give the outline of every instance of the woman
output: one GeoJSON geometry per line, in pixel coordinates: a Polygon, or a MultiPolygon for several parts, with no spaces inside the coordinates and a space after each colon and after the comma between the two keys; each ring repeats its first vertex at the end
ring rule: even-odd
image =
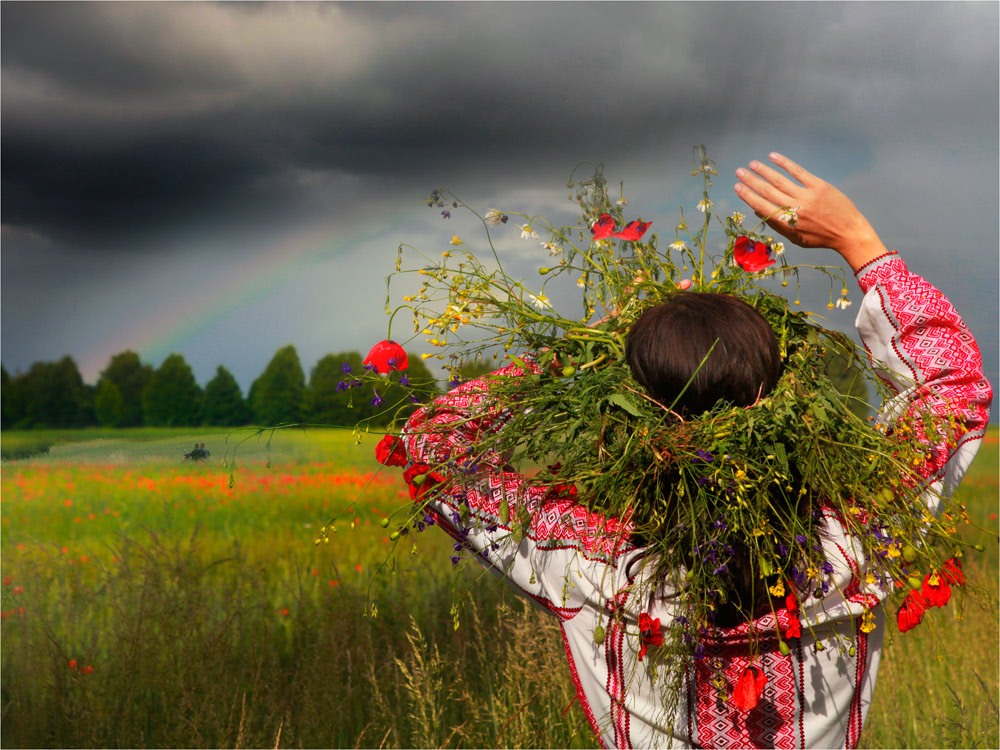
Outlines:
{"type": "MultiPolygon", "coordinates": [[[[658,640],[649,623],[670,622],[682,615],[673,599],[655,586],[641,586],[649,568],[641,541],[630,537],[628,525],[594,515],[569,500],[546,499],[546,490],[505,469],[500,456],[479,459],[481,471],[462,498],[443,493],[430,500],[439,524],[519,592],[559,618],[566,654],[581,706],[603,746],[802,747],[855,747],[872,699],[884,629],[884,612],[877,606],[875,629],[857,627],[860,616],[891,593],[885,589],[859,586],[867,567],[835,514],[823,512],[820,535],[832,585],[823,597],[801,602],[802,636],[783,654],[777,640],[752,643],[757,621],[732,622],[703,645],[724,669],[721,676],[701,667],[707,661],[659,665],[644,652],[658,640]],[[685,691],[671,715],[665,715],[655,669],[685,669],[685,691]],[[748,673],[764,687],[755,706],[720,699],[718,680],[735,685],[748,673]],[[511,540],[509,520],[519,508],[531,514],[531,528],[519,543],[511,540]],[[837,633],[853,639],[856,649],[822,648],[822,639],[837,633]],[[624,637],[639,628],[644,639],[624,637]],[[475,523],[460,521],[471,510],[475,523]]],[[[794,180],[757,161],[738,171],[737,194],[776,231],[802,247],[827,247],[840,254],[852,268],[865,295],[856,323],[867,350],[897,393],[882,413],[886,427],[919,413],[953,415],[961,425],[956,445],[930,446],[922,472],[930,486],[926,498],[950,494],[961,480],[983,437],[992,396],[974,339],[948,301],[884,247],[867,220],[841,192],[780,154],[770,156],[794,180]]],[[[716,310],[710,296],[694,293],[643,315],[629,334],[628,359],[634,375],[658,401],[672,400],[697,370],[698,375],[676,408],[693,415],[710,407],[719,397],[749,407],[775,384],[780,367],[776,348],[749,307],[734,299],[716,310]],[[679,330],[686,347],[675,346],[679,330]]],[[[491,406],[485,380],[466,382],[411,418],[405,439],[410,462],[436,466],[475,447],[482,431],[500,428],[504,412],[491,406]]],[[[513,378],[525,372],[513,365],[498,372],[513,378]]]]}

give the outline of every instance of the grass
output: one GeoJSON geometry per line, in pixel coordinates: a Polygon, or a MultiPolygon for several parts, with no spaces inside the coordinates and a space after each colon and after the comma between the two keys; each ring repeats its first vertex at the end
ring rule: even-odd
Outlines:
{"type": "MultiPolygon", "coordinates": [[[[225,449],[225,434],[175,430],[129,440],[127,435],[55,442],[47,455],[1,465],[0,540],[2,544],[0,738],[4,747],[471,747],[581,747],[595,744],[573,693],[555,621],[530,607],[473,565],[451,571],[448,538],[436,531],[407,535],[394,546],[386,534],[409,517],[410,506],[397,473],[380,474],[371,454],[373,438],[356,447],[349,432],[282,431],[271,444],[255,439],[241,447],[234,486],[219,460],[225,449]],[[193,442],[206,442],[213,457],[200,465],[180,460],[193,442]],[[319,524],[340,513],[330,544],[313,544],[319,524]],[[374,591],[367,589],[377,566],[390,564],[374,591]],[[375,618],[364,616],[370,600],[379,610],[375,618]]],[[[966,597],[928,614],[921,628],[887,638],[876,697],[861,743],[870,747],[997,747],[997,451],[995,431],[961,489],[971,513],[988,531],[967,530],[987,551],[966,556],[966,572],[981,588],[982,608],[966,597]]]]}

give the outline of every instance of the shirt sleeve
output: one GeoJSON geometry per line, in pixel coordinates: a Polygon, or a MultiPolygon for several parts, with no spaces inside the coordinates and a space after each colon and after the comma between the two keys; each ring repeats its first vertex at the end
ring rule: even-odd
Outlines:
{"type": "Polygon", "coordinates": [[[888,431],[902,420],[912,425],[917,435],[922,437],[921,421],[928,414],[953,419],[957,426],[937,441],[924,437],[927,443],[926,462],[920,471],[929,483],[941,481],[943,495],[951,495],[961,480],[984,437],[992,399],[992,388],[984,375],[980,351],[969,329],[947,298],[924,279],[908,270],[902,259],[891,252],[872,261],[857,271],[858,281],[865,295],[855,323],[872,362],[895,394],[884,406],[880,421],[888,431]]]}
{"type": "Polygon", "coordinates": [[[427,492],[428,509],[437,524],[455,539],[455,560],[473,555],[520,592],[564,619],[572,619],[589,597],[602,597],[613,588],[619,555],[636,548],[629,542],[630,525],[589,511],[576,502],[571,488],[537,484],[507,467],[505,457],[482,446],[486,435],[504,428],[517,404],[501,404],[490,394],[490,381],[499,377],[522,377],[540,372],[534,362],[527,359],[484,377],[464,383],[412,415],[403,434],[411,466],[429,467],[441,481],[448,478],[443,490],[427,492]]]}

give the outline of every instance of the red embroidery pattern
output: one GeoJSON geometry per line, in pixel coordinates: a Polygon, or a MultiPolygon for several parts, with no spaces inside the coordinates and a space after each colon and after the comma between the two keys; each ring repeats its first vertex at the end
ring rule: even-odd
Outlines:
{"type": "Polygon", "coordinates": [[[564,648],[573,681],[575,686],[577,698],[582,707],[588,722],[596,738],[602,747],[606,747],[601,736],[601,732],[597,720],[587,699],[578,672],[565,629],[561,627],[560,630],[562,636],[564,648]]]}
{"type": "Polygon", "coordinates": [[[706,643],[706,658],[697,662],[695,668],[698,744],[703,747],[761,747],[794,748],[798,706],[795,673],[791,656],[781,656],[775,641],[762,643],[761,665],[768,680],[759,704],[749,711],[742,711],[728,702],[723,701],[711,682],[713,674],[710,664],[721,659],[727,690],[731,690],[743,672],[751,664],[745,643],[706,643]]]}
{"type": "Polygon", "coordinates": [[[857,748],[862,728],[861,694],[863,682],[867,669],[868,636],[860,630],[860,623],[856,633],[855,682],[855,687],[850,708],[849,718],[845,743],[845,748],[857,748]]]}
{"type": "MultiPolygon", "coordinates": [[[[981,354],[971,334],[953,306],[937,289],[920,277],[909,272],[901,259],[892,258],[873,263],[858,279],[863,290],[878,286],[883,313],[896,330],[891,343],[894,352],[909,370],[910,377],[920,389],[920,397],[911,404],[910,415],[917,435],[922,433],[917,415],[923,410],[946,416],[952,414],[965,422],[969,431],[983,430],[988,420],[992,389],[983,375],[981,354]]],[[[921,473],[926,477],[939,474],[957,446],[929,445],[929,456],[921,473]]]]}

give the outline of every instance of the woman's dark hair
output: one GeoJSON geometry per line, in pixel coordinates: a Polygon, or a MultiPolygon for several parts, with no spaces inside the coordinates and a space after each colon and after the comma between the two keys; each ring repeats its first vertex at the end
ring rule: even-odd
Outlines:
{"type": "MultiPolygon", "coordinates": [[[[736,297],[712,293],[677,292],[665,303],[646,310],[631,327],[626,340],[626,359],[634,377],[659,403],[685,418],[707,411],[721,400],[740,407],[750,406],[773,389],[781,373],[781,359],[777,339],[770,325],[753,307],[736,297]]],[[[715,625],[732,627],[765,611],[769,603],[766,587],[758,572],[751,569],[749,549],[734,542],[729,564],[730,572],[726,595],[714,611],[715,625]]],[[[775,487],[773,507],[780,508],[788,502],[775,487]]],[[[809,514],[811,508],[808,499],[792,511],[799,515],[809,514]]],[[[671,483],[677,479],[667,474],[661,481],[671,483]]],[[[635,541],[645,546],[649,541],[639,536],[635,541]]]]}
{"type": "Polygon", "coordinates": [[[634,377],[657,401],[683,416],[693,416],[712,408],[721,399],[738,406],[748,406],[771,391],[777,382],[781,369],[781,360],[776,336],[767,321],[750,305],[736,297],[711,293],[677,292],[665,303],[646,310],[631,327],[626,339],[626,359],[634,377]]]}

